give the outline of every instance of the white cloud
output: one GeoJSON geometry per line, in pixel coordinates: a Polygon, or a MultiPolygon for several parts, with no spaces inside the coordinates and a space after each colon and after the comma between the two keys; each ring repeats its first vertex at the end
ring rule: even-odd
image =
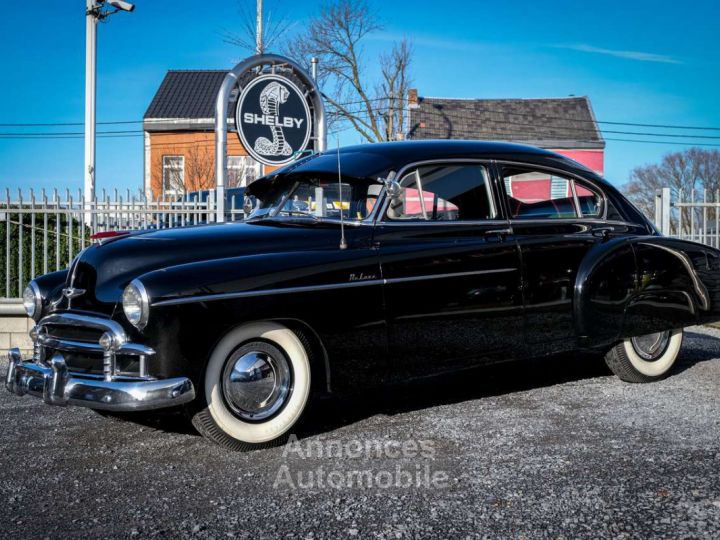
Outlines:
{"type": "Polygon", "coordinates": [[[554,47],[574,50],[589,53],[606,55],[626,59],[645,62],[649,62],[675,64],[682,64],[682,61],[671,56],[663,55],[652,53],[636,51],[608,49],[585,44],[576,44],[572,45],[556,45],[554,47]]]}
{"type": "Polygon", "coordinates": [[[485,43],[466,40],[438,37],[431,35],[414,33],[404,34],[393,32],[379,31],[368,36],[368,39],[383,42],[398,42],[407,36],[414,45],[450,50],[463,51],[487,47],[485,43]]]}

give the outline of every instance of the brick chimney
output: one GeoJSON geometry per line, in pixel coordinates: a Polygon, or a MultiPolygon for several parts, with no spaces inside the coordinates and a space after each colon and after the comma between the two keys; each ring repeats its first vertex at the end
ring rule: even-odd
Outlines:
{"type": "Polygon", "coordinates": [[[408,96],[407,101],[408,105],[408,109],[415,109],[419,108],[418,97],[418,93],[417,89],[408,89],[408,96]]]}

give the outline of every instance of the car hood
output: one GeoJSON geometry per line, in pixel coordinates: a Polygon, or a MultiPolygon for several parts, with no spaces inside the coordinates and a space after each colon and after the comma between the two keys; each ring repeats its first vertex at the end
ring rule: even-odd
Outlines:
{"type": "Polygon", "coordinates": [[[337,245],[338,237],[337,228],[331,225],[318,223],[278,222],[262,222],[253,224],[241,223],[219,224],[141,232],[93,245],[82,252],[73,264],[67,278],[66,286],[85,291],[81,295],[61,307],[75,309],[111,313],[120,299],[123,291],[129,282],[149,272],[187,263],[229,258],[262,253],[272,253],[312,249],[323,245],[329,248],[337,245]]]}

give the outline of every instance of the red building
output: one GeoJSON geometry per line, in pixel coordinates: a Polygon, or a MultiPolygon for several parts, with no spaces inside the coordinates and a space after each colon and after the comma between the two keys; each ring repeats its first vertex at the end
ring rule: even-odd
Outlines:
{"type": "MultiPolygon", "coordinates": [[[[416,90],[411,90],[408,97],[408,139],[458,139],[506,141],[532,145],[553,151],[575,160],[601,175],[604,173],[604,156],[605,142],[597,125],[589,98],[583,97],[528,99],[467,99],[419,97],[416,90]]],[[[507,188],[513,197],[528,202],[567,197],[567,183],[554,180],[550,176],[522,177],[512,178],[507,188]]]]}

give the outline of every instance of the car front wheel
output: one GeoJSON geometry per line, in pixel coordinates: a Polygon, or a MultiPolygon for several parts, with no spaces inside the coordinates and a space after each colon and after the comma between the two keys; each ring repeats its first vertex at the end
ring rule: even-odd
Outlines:
{"type": "Polygon", "coordinates": [[[683,338],[683,329],[676,329],[639,336],[625,339],[610,350],[605,356],[605,360],[610,369],[622,380],[627,382],[642,383],[656,381],[666,376],[674,364],[679,354],[683,338]]]}
{"type": "Polygon", "coordinates": [[[238,450],[246,450],[280,444],[287,438],[302,416],[310,397],[311,377],[309,353],[298,336],[288,328],[273,322],[263,322],[240,326],[229,332],[213,350],[205,370],[202,394],[199,398],[199,408],[192,416],[192,423],[202,435],[223,446],[238,450]]]}

